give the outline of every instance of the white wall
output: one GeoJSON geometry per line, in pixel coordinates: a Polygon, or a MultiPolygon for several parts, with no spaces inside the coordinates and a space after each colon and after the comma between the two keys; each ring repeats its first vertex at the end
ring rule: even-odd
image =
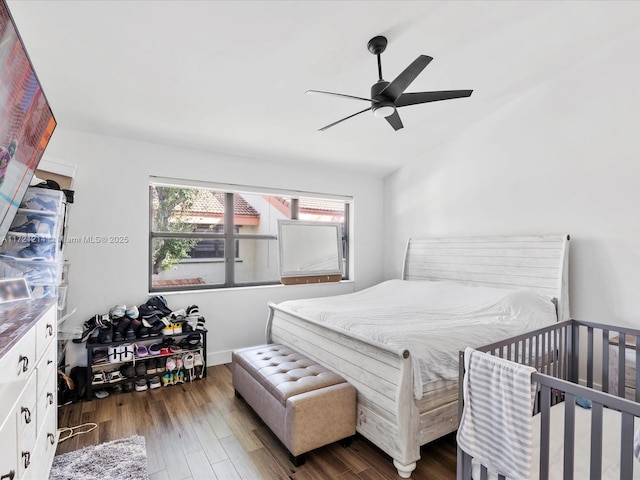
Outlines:
{"type": "MultiPolygon", "coordinates": [[[[351,174],[235,157],[59,129],[54,133],[46,154],[77,164],[74,188],[76,193],[75,202],[70,208],[68,237],[97,236],[128,236],[128,243],[75,243],[67,245],[65,257],[70,260],[68,310],[78,309],[68,322],[79,325],[96,313],[105,313],[115,304],[139,305],[148,299],[148,245],[149,231],[148,183],[150,175],[348,195],[355,197],[352,233],[354,281],[337,284],[243,288],[166,295],[170,306],[176,310],[196,303],[205,317],[209,332],[208,359],[211,364],[229,361],[231,349],[263,343],[269,301],[337,294],[364,288],[383,280],[383,263],[370,260],[378,257],[382,249],[383,224],[381,220],[383,183],[381,179],[360,174],[351,174]]],[[[72,363],[80,362],[84,352],[77,348],[69,353],[68,360],[72,363]]]]}
{"type": "Polygon", "coordinates": [[[571,233],[570,290],[572,316],[579,319],[640,327],[640,312],[637,300],[640,289],[640,140],[640,65],[634,60],[640,52],[640,28],[603,40],[599,49],[584,49],[577,63],[545,79],[532,89],[445,144],[385,179],[385,277],[397,276],[407,236],[439,236],[571,233]]]}

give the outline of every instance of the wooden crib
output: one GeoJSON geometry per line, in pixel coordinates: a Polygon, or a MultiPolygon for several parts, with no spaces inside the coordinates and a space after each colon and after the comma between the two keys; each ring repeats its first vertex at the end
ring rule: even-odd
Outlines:
{"type": "MultiPolygon", "coordinates": [[[[482,347],[477,350],[535,368],[531,380],[537,383],[537,392],[534,404],[534,461],[532,478],[547,479],[617,478],[624,479],[640,478],[640,462],[634,458],[634,434],[640,427],[640,391],[636,387],[640,382],[640,337],[640,330],[572,320],[560,323],[482,347]],[[576,398],[591,400],[592,407],[588,410],[576,405],[576,398]]],[[[506,476],[491,471],[458,447],[457,480],[497,478],[501,480],[506,476]]],[[[460,364],[459,413],[462,418],[463,399],[464,353],[460,352],[460,364]]],[[[503,392],[495,392],[496,398],[503,392]]]]}

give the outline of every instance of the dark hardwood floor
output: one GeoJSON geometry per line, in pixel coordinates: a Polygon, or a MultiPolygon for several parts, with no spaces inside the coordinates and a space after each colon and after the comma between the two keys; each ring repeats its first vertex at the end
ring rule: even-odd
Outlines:
{"type": "MultiPolygon", "coordinates": [[[[390,458],[366,440],[358,436],[348,449],[335,444],[308,453],[305,465],[296,468],[289,462],[287,451],[244,401],[234,398],[230,369],[226,366],[209,367],[207,378],[199,381],[142,392],[125,393],[60,407],[60,427],[70,427],[89,422],[97,423],[98,428],[89,433],[77,436],[59,444],[57,455],[87,446],[137,434],[145,437],[150,480],[219,479],[367,480],[399,480],[390,458]]],[[[450,480],[455,478],[456,452],[454,435],[449,435],[422,448],[422,458],[412,476],[416,480],[450,480]]]]}

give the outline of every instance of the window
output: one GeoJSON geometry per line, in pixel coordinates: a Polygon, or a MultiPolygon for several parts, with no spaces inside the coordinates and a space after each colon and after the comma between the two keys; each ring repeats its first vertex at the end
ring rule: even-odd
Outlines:
{"type": "Polygon", "coordinates": [[[315,221],[338,222],[342,224],[344,265],[343,278],[348,279],[349,265],[348,231],[350,198],[290,191],[271,191],[267,189],[171,180],[152,178],[149,187],[150,218],[149,275],[151,292],[275,284],[279,283],[277,223],[279,219],[295,219],[315,221]]]}

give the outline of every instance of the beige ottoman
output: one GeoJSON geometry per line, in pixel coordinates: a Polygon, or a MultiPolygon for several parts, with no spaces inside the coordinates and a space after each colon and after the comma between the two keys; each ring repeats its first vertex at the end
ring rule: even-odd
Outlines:
{"type": "Polygon", "coordinates": [[[304,463],[304,453],[336,441],[346,439],[346,445],[355,433],[356,390],[341,377],[288,347],[278,344],[272,344],[233,351],[232,366],[233,384],[236,394],[245,400],[289,450],[292,463],[297,466],[304,463]]]}

